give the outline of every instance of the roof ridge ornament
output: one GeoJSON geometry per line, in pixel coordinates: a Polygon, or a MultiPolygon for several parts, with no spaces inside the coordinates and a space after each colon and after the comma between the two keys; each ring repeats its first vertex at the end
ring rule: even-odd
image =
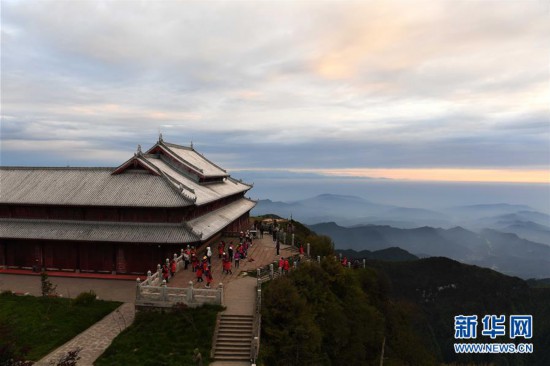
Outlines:
{"type": "Polygon", "coordinates": [[[190,148],[193,149],[194,149],[193,145],[193,141],[191,139],[190,148]]]}
{"type": "Polygon", "coordinates": [[[158,142],[161,143],[163,142],[163,138],[162,133],[159,132],[159,135],[158,142]]]}
{"type": "Polygon", "coordinates": [[[137,155],[140,156],[142,155],[142,151],[141,146],[139,143],[137,146],[137,155]]]}

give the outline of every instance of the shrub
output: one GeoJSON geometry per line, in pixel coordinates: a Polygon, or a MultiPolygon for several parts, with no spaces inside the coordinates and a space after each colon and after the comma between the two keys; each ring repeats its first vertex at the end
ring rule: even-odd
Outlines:
{"type": "Polygon", "coordinates": [[[77,306],[86,305],[92,304],[96,299],[96,293],[92,290],[89,291],[80,293],[75,299],[73,299],[72,303],[77,306]]]}
{"type": "Polygon", "coordinates": [[[41,290],[42,296],[46,297],[49,296],[54,296],[57,285],[52,284],[47,273],[43,271],[42,273],[41,271],[41,290]]]}

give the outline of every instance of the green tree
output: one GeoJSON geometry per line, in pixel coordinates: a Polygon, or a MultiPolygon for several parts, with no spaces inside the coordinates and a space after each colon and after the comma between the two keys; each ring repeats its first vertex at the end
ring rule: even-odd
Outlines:
{"type": "Polygon", "coordinates": [[[304,298],[300,296],[296,288],[289,278],[284,277],[270,283],[265,289],[262,316],[264,338],[267,342],[262,343],[263,351],[263,359],[267,365],[319,365],[321,356],[321,331],[316,324],[304,298]]]}

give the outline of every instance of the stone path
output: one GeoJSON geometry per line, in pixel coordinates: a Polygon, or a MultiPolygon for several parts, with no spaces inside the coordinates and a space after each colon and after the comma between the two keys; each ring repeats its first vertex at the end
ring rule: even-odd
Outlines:
{"type": "MultiPolygon", "coordinates": [[[[222,277],[225,285],[224,294],[224,303],[226,310],[221,314],[232,315],[254,315],[256,296],[256,287],[257,281],[255,277],[242,276],[241,271],[253,269],[278,261],[281,256],[285,257],[295,253],[290,246],[285,245],[281,245],[280,255],[276,255],[275,245],[270,235],[264,235],[263,239],[255,239],[253,249],[249,251],[249,258],[254,258],[254,262],[248,262],[243,266],[242,264],[240,271],[233,271],[234,275],[227,275],[227,277],[222,277]]],[[[213,361],[209,366],[250,366],[250,362],[230,361],[213,361]]]]}
{"type": "Polygon", "coordinates": [[[125,303],[95,324],[74,338],[58,348],[36,363],[37,366],[48,366],[50,361],[57,360],[69,351],[76,349],[78,347],[82,348],[79,354],[81,358],[77,364],[83,366],[92,366],[94,361],[106,350],[116,336],[133,322],[135,315],[134,303],[125,303]]]}

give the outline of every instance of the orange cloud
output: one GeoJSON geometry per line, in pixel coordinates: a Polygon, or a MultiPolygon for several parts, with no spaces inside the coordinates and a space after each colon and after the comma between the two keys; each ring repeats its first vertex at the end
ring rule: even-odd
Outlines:
{"type": "Polygon", "coordinates": [[[314,170],[318,173],[334,176],[362,177],[394,179],[398,180],[454,182],[492,182],[525,183],[550,183],[550,170],[508,169],[471,169],[465,168],[443,169],[436,168],[420,169],[371,169],[353,168],[351,169],[330,169],[314,170]]]}

